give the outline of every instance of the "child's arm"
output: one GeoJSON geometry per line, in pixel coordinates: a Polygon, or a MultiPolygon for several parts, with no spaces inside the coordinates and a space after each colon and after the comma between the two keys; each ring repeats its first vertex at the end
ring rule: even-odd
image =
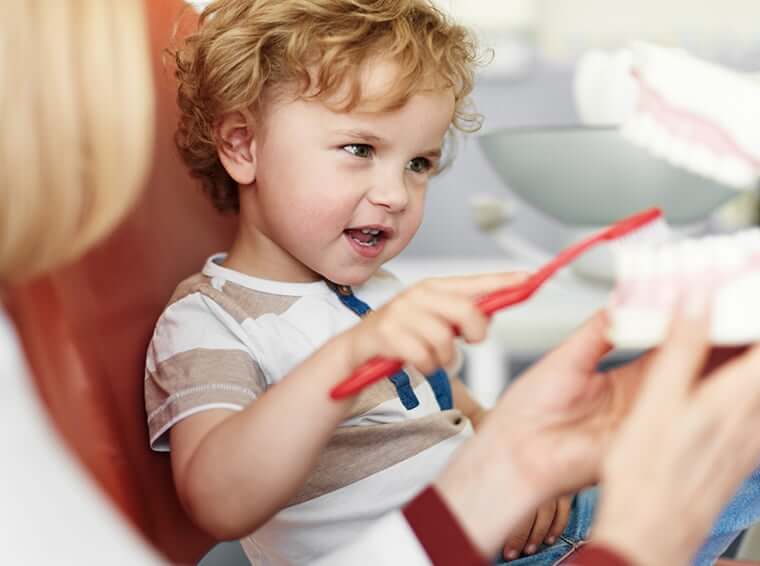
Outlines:
{"type": "Polygon", "coordinates": [[[348,413],[352,401],[329,401],[329,390],[363,362],[380,355],[403,359],[424,373],[430,373],[452,361],[455,353],[452,327],[459,328],[465,340],[478,341],[485,336],[488,320],[472,303],[475,296],[512,284],[524,276],[509,274],[491,274],[482,276],[429,280],[409,289],[346,332],[332,339],[278,383],[241,411],[209,410],[187,417],[171,429],[172,465],[179,497],[193,519],[211,534],[224,539],[239,538],[257,529],[295,495],[315,465],[319,455],[335,428],[348,413]]]}
{"type": "Polygon", "coordinates": [[[180,498],[192,518],[202,527],[218,538],[225,539],[238,538],[251,532],[280,509],[302,484],[338,424],[347,416],[353,400],[329,402],[329,391],[338,376],[348,375],[352,370],[349,335],[344,334],[330,341],[300,365],[283,380],[262,395],[242,411],[212,410],[202,412],[180,421],[171,430],[172,464],[176,487],[180,498]]]}

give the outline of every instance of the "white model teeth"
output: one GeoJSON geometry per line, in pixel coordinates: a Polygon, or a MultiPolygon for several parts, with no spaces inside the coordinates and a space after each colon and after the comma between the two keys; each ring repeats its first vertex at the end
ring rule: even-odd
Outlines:
{"type": "Polygon", "coordinates": [[[661,342],[665,335],[674,308],[680,297],[694,287],[709,289],[712,294],[711,325],[710,333],[712,342],[719,345],[741,345],[760,340],[760,255],[760,229],[753,229],[729,236],[715,236],[658,246],[635,246],[621,247],[614,250],[617,267],[617,284],[608,309],[611,323],[609,337],[612,343],[623,348],[648,348],[661,342]]]}
{"type": "Polygon", "coordinates": [[[760,177],[760,76],[739,72],[699,59],[682,50],[635,42],[631,48],[615,52],[591,51],[579,61],[574,85],[579,113],[585,124],[622,125],[621,133],[628,139],[675,165],[696,174],[739,189],[753,189],[760,177]]]}
{"type": "Polygon", "coordinates": [[[688,139],[676,137],[660,125],[647,113],[637,111],[621,128],[622,135],[632,142],[648,150],[674,165],[688,170],[698,175],[714,179],[719,182],[740,189],[752,189],[755,185],[759,173],[754,166],[734,155],[717,155],[697,143],[691,143],[688,139]]]}

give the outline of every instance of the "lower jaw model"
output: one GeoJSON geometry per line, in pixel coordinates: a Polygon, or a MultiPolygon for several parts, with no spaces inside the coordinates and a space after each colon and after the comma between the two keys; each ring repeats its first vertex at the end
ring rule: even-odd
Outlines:
{"type": "Polygon", "coordinates": [[[760,78],[749,74],[736,72],[701,60],[679,50],[640,45],[634,51],[632,75],[638,84],[639,95],[635,111],[625,120],[621,131],[624,136],[676,165],[739,189],[755,189],[760,173],[760,78]]]}
{"type": "Polygon", "coordinates": [[[760,340],[760,229],[750,229],[735,234],[683,240],[658,246],[622,247],[616,251],[616,284],[608,305],[610,322],[609,339],[617,347],[629,349],[645,349],[661,343],[667,333],[667,329],[676,305],[682,300],[689,301],[687,294],[696,292],[704,294],[710,302],[710,339],[713,344],[725,346],[740,346],[760,340]]]}
{"type": "MultiPolygon", "coordinates": [[[[635,43],[629,50],[607,58],[597,54],[580,63],[576,83],[576,93],[582,115],[591,123],[619,123],[622,136],[670,163],[740,190],[755,190],[760,178],[760,77],[738,72],[699,59],[682,50],[635,43]]],[[[751,229],[736,234],[679,241],[655,247],[621,248],[616,250],[616,283],[608,308],[611,324],[609,338],[617,347],[637,349],[655,346],[663,340],[675,306],[682,296],[696,287],[711,298],[711,341],[717,345],[741,345],[760,340],[760,229],[751,229]]]]}

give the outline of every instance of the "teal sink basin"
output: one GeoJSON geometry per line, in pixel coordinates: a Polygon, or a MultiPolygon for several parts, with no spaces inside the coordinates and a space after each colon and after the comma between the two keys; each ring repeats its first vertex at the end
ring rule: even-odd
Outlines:
{"type": "Polygon", "coordinates": [[[719,206],[739,193],[734,189],[674,166],[624,139],[615,127],[564,127],[554,128],[507,129],[478,136],[479,142],[489,161],[506,186],[523,201],[568,226],[602,226],[641,210],[654,206],[662,208],[669,224],[692,224],[702,221],[719,206]]]}

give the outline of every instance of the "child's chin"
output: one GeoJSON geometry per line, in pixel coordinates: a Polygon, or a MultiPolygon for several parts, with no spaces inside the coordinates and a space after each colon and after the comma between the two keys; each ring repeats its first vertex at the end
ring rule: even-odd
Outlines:
{"type": "Polygon", "coordinates": [[[354,269],[349,272],[343,271],[334,274],[334,277],[330,277],[323,273],[323,276],[327,279],[338,285],[344,285],[354,287],[360,286],[367,282],[378,269],[363,268],[365,269],[354,269]]]}

